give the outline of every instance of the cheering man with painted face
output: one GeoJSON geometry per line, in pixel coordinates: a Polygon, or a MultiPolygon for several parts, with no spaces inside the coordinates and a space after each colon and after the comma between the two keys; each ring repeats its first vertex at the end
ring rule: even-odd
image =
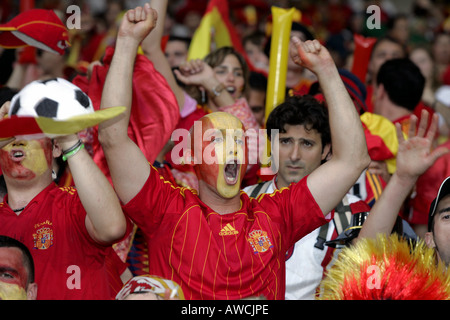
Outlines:
{"type": "Polygon", "coordinates": [[[369,163],[369,158],[360,120],[328,51],[316,41],[302,42],[294,37],[291,48],[291,56],[295,62],[309,69],[317,75],[327,100],[333,144],[333,158],[299,182],[276,192],[254,199],[239,190],[248,157],[243,125],[232,115],[218,112],[207,115],[191,130],[191,149],[185,152],[185,161],[194,167],[199,179],[198,193],[172,185],[159,176],[127,134],[128,117],[130,112],[133,64],[139,44],[156,25],[156,12],[147,5],[127,12],[120,27],[115,52],[104,88],[101,107],[126,106],[129,112],[119,121],[100,124],[99,137],[102,144],[116,191],[124,205],[124,212],[144,231],[148,244],[150,273],[179,283],[187,299],[239,299],[261,295],[269,299],[284,299],[285,287],[285,251],[301,238],[330,219],[327,215],[340,201],[369,163]]]}

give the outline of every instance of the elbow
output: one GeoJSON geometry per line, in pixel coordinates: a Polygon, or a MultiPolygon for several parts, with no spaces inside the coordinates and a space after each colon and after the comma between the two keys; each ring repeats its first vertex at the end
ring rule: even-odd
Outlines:
{"type": "Polygon", "coordinates": [[[371,161],[371,159],[368,152],[366,148],[365,149],[365,153],[364,151],[360,158],[360,170],[362,171],[366,169],[369,165],[371,161]]]}
{"type": "Polygon", "coordinates": [[[97,242],[103,245],[110,245],[121,240],[125,235],[127,231],[127,222],[126,218],[125,218],[122,213],[122,217],[118,217],[113,220],[111,219],[108,223],[104,223],[97,227],[92,224],[88,225],[88,230],[92,237],[97,242]]]}
{"type": "Polygon", "coordinates": [[[125,221],[122,223],[117,224],[119,223],[112,224],[107,228],[98,236],[97,240],[102,243],[108,245],[112,244],[118,241],[123,238],[126,232],[126,223],[125,221]]]}

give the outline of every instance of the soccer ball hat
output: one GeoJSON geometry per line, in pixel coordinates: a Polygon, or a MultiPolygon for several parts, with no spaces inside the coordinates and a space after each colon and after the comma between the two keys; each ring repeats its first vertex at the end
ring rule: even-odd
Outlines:
{"type": "Polygon", "coordinates": [[[56,78],[43,81],[38,80],[32,82],[26,86],[17,94],[12,99],[8,117],[0,121],[0,139],[5,139],[13,137],[19,137],[33,139],[39,136],[46,136],[50,138],[77,133],[87,128],[95,126],[104,121],[114,118],[125,111],[125,107],[115,107],[94,111],[92,103],[89,97],[79,88],[68,81],[61,78],[56,78]]]}

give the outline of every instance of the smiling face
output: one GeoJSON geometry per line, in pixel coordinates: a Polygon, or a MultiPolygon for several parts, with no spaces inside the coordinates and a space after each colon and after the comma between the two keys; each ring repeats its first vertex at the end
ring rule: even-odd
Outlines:
{"type": "Polygon", "coordinates": [[[197,138],[193,143],[196,160],[202,159],[200,163],[194,166],[198,179],[203,182],[224,198],[231,198],[239,194],[241,183],[245,173],[247,165],[247,149],[244,130],[243,126],[239,119],[227,113],[219,112],[214,112],[205,116],[201,119],[202,129],[202,142],[197,138]]]}
{"type": "Polygon", "coordinates": [[[231,94],[234,99],[240,98],[243,94],[244,89],[245,85],[245,77],[243,68],[238,59],[234,54],[228,54],[221,63],[217,66],[213,68],[217,80],[223,84],[227,91],[231,94]]]}
{"type": "Polygon", "coordinates": [[[20,140],[14,141],[0,150],[0,166],[5,177],[17,180],[32,180],[42,175],[52,168],[52,144],[51,139],[45,138],[37,140],[20,140]]]}

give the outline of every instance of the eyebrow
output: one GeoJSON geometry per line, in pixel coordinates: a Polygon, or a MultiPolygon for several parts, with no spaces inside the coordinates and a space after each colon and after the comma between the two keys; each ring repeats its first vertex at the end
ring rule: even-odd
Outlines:
{"type": "MultiPolygon", "coordinates": [[[[229,69],[228,66],[224,65],[218,65],[220,66],[216,66],[215,68],[220,69],[224,69],[228,70],[229,69]]],[[[241,67],[235,67],[231,69],[235,71],[237,70],[242,71],[243,71],[243,68],[241,67]]]]}
{"type": "Polygon", "coordinates": [[[444,208],[438,211],[438,215],[439,214],[446,212],[450,212],[450,207],[445,207],[447,208],[444,208]]]}

